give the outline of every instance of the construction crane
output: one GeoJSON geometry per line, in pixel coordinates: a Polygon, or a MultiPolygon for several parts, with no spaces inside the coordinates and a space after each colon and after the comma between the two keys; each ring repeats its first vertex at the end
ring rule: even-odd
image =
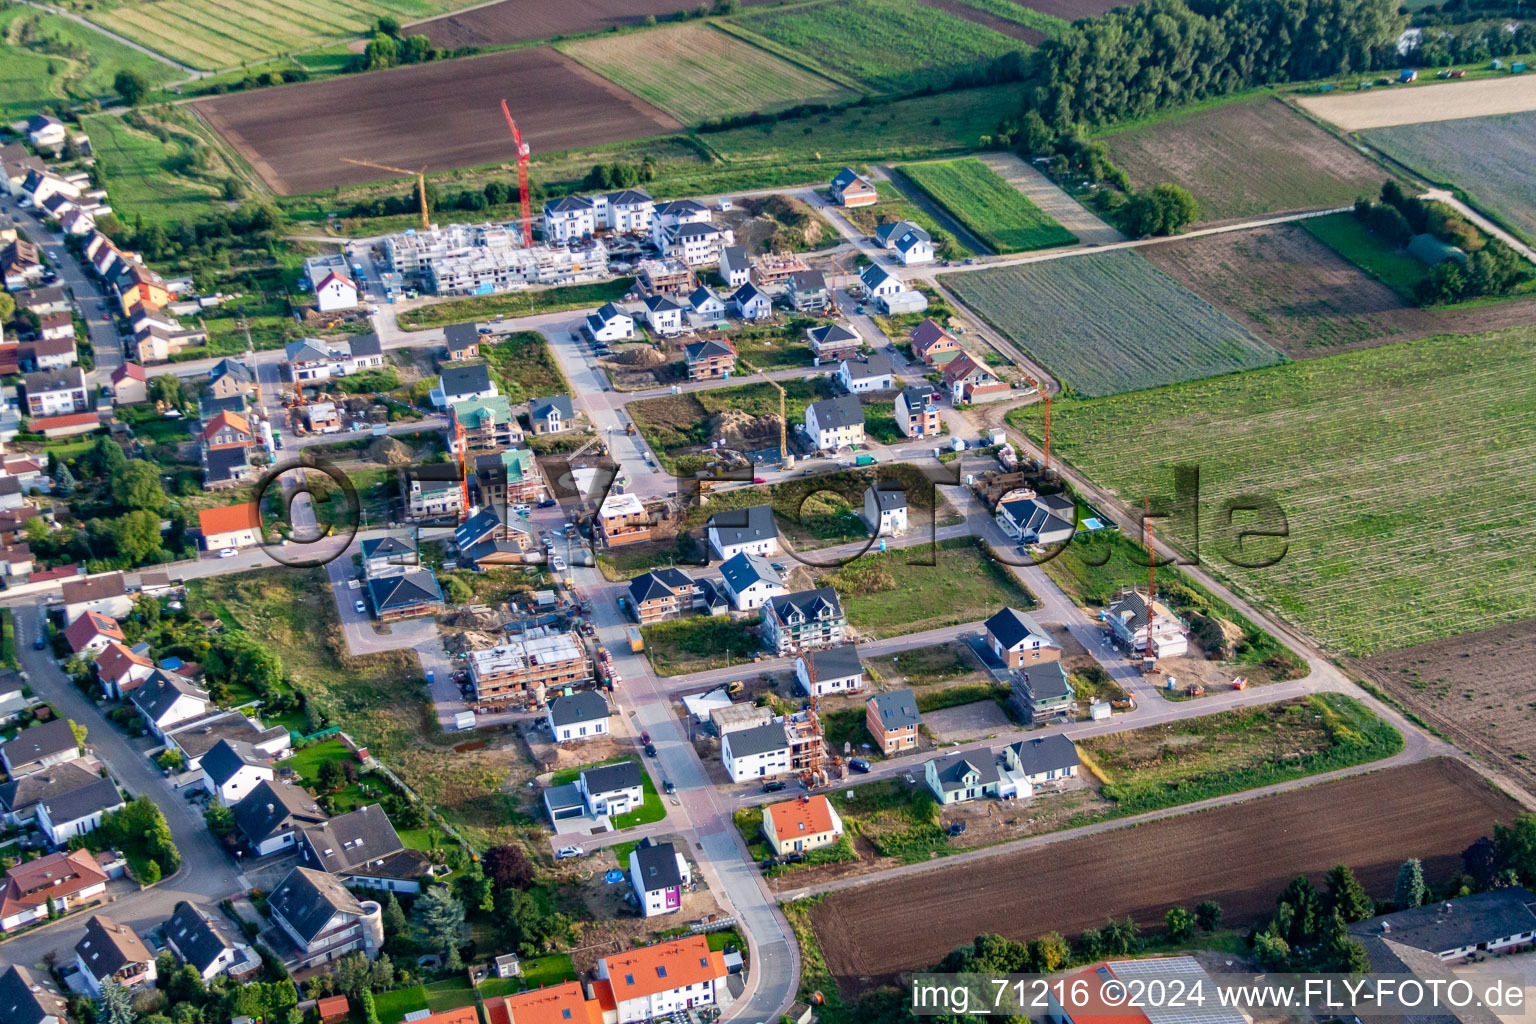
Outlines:
{"type": "Polygon", "coordinates": [[[527,170],[530,147],[522,140],[521,135],[510,113],[507,101],[503,99],[501,106],[513,137],[517,155],[516,162],[519,182],[523,244],[525,248],[532,246],[530,195],[527,170]]]}
{"type": "Polygon", "coordinates": [[[425,168],[419,171],[414,171],[365,161],[346,158],[340,158],[342,162],[416,177],[421,219],[421,229],[426,230],[430,228],[428,205],[424,175],[425,168]]]}
{"type": "Polygon", "coordinates": [[[1050,455],[1051,433],[1050,422],[1052,397],[1048,387],[1025,374],[1026,381],[1037,390],[1041,397],[1044,411],[1042,443],[1043,456],[1042,471],[1043,475],[1049,475],[1050,469],[1050,455]]]}
{"type": "Polygon", "coordinates": [[[457,416],[453,416],[458,462],[461,497],[461,505],[459,517],[460,524],[468,520],[470,506],[468,487],[467,460],[467,444],[462,422],[457,416]]]}
{"type": "Polygon", "coordinates": [[[1153,630],[1155,618],[1155,575],[1156,559],[1153,541],[1152,518],[1150,512],[1150,496],[1144,496],[1143,539],[1148,559],[1148,590],[1146,598],[1146,642],[1143,653],[1142,669],[1145,674],[1150,674],[1156,671],[1156,645],[1153,639],[1153,630]]]}
{"type": "Polygon", "coordinates": [[[800,777],[808,790],[826,782],[823,764],[825,756],[825,739],[819,716],[819,699],[817,695],[817,674],[814,662],[813,652],[806,650],[801,655],[807,671],[807,689],[810,695],[810,700],[805,712],[807,730],[800,735],[809,737],[810,741],[800,777]]]}
{"type": "Polygon", "coordinates": [[[760,375],[778,391],[780,408],[779,427],[779,444],[782,466],[787,468],[791,464],[787,446],[787,424],[786,393],[784,388],[775,381],[764,371],[738,356],[738,360],[751,371],[760,375]]]}

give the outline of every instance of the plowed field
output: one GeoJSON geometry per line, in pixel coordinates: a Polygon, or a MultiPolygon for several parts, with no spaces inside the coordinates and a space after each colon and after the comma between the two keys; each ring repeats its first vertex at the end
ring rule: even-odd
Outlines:
{"type": "Polygon", "coordinates": [[[1026,941],[1053,929],[1069,936],[1129,914],[1145,927],[1160,925],[1167,908],[1213,897],[1223,905],[1223,922],[1240,927],[1258,922],[1273,910],[1276,896],[1289,880],[1302,872],[1317,880],[1332,864],[1348,863],[1372,895],[1389,896],[1401,860],[1420,857],[1430,878],[1440,881],[1460,869],[1460,852],[1499,821],[1511,820],[1520,808],[1458,762],[1434,759],[1202,812],[923,873],[917,878],[896,878],[828,896],[812,910],[812,921],[828,967],[845,993],[858,992],[904,971],[930,967],[956,946],[988,932],[1026,941]]]}
{"type": "MultiPolygon", "coordinates": [[[[444,48],[481,47],[607,31],[611,28],[638,26],[649,16],[672,15],[681,7],[671,0],[564,0],[542,4],[531,4],[523,0],[504,0],[498,3],[409,25],[412,33],[426,34],[434,46],[444,48]]],[[[743,0],[737,6],[750,6],[764,0],[743,0]]]]}

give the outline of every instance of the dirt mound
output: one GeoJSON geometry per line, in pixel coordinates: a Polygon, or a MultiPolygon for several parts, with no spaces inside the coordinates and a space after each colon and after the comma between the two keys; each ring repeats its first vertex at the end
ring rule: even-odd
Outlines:
{"type": "Polygon", "coordinates": [[[744,442],[750,439],[760,439],[771,436],[777,438],[781,420],[777,414],[760,417],[754,416],[738,410],[728,409],[711,419],[712,436],[724,438],[728,447],[742,447],[744,442]]]}
{"type": "Polygon", "coordinates": [[[367,460],[392,468],[407,464],[415,458],[411,448],[399,441],[389,437],[382,437],[373,442],[366,451],[367,460]]]}
{"type": "Polygon", "coordinates": [[[615,352],[608,360],[614,363],[628,367],[641,368],[649,368],[657,366],[666,361],[662,353],[650,346],[638,346],[615,352]]]}

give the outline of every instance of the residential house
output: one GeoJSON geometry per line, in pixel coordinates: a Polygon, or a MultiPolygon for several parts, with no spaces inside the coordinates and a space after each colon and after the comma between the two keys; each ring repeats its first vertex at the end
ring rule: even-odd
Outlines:
{"type": "Polygon", "coordinates": [[[1025,722],[1034,725],[1056,720],[1069,721],[1076,711],[1075,694],[1061,663],[1058,659],[1014,673],[1010,699],[1025,722]]]}
{"type": "Polygon", "coordinates": [[[113,395],[113,404],[119,406],[137,404],[147,401],[147,374],[143,367],[135,363],[125,362],[114,370],[110,377],[113,395]]]}
{"type": "Polygon", "coordinates": [[[16,544],[0,545],[0,574],[17,580],[26,578],[34,569],[34,558],[27,542],[16,544]]]}
{"type": "Polygon", "coordinates": [[[905,386],[898,394],[895,400],[895,420],[903,435],[909,437],[936,437],[942,430],[941,418],[938,401],[938,394],[929,383],[905,386]]]}
{"type": "Polygon", "coordinates": [[[587,315],[585,322],[586,332],[594,342],[611,342],[631,340],[635,337],[635,325],[633,316],[610,301],[592,313],[587,315]]]}
{"type": "Polygon", "coordinates": [[[24,384],[27,401],[27,416],[32,417],[48,417],[88,411],[91,407],[89,386],[80,367],[72,366],[63,369],[33,372],[25,375],[24,384]]]}
{"type": "MultiPolygon", "coordinates": [[[[140,364],[163,363],[185,350],[187,346],[207,344],[207,334],[205,330],[194,328],[186,328],[174,321],[139,313],[132,318],[130,327],[133,337],[131,348],[135,358],[140,364]]],[[[215,389],[215,396],[220,395],[220,389],[215,389]]],[[[255,387],[252,382],[247,389],[255,387]]]]}
{"type": "Polygon", "coordinates": [[[903,486],[897,481],[884,481],[870,484],[864,491],[863,518],[874,536],[895,536],[905,532],[908,527],[908,504],[903,486]]]}
{"type": "Polygon", "coordinates": [[[935,259],[935,250],[931,235],[924,229],[914,224],[908,224],[905,230],[895,235],[889,247],[893,250],[904,266],[909,266],[930,263],[935,259]]]}
{"type": "Polygon", "coordinates": [[[601,693],[589,690],[555,697],[549,700],[546,723],[556,744],[609,735],[609,718],[612,710],[601,693]]]}
{"type": "Polygon", "coordinates": [[[104,983],[115,982],[125,988],[143,987],[151,990],[157,977],[155,957],[131,928],[117,923],[107,916],[93,915],[86,923],[85,935],[75,946],[76,962],[87,989],[93,997],[100,997],[104,983]]]}
{"type": "Polygon", "coordinates": [[[750,281],[737,288],[730,297],[729,304],[739,317],[746,320],[760,320],[772,317],[772,301],[757,285],[750,281]]]}
{"type": "Polygon", "coordinates": [[[369,959],[377,958],[384,941],[381,906],[371,901],[361,902],[349,892],[342,878],[301,866],[293,869],[268,896],[269,918],[297,948],[293,963],[301,969],[337,959],[356,950],[369,959]]]}
{"type": "Polygon", "coordinates": [[[0,818],[8,825],[23,826],[34,822],[41,801],[92,784],[102,778],[92,762],[82,757],[52,765],[39,771],[14,777],[0,785],[0,818]]]}
{"type": "Polygon", "coordinates": [[[1011,393],[1011,386],[1000,379],[968,353],[961,353],[944,365],[942,374],[954,404],[990,402],[1007,398],[1011,393]]]}
{"type": "Polygon", "coordinates": [[[1106,615],[1112,634],[1118,644],[1138,654],[1149,654],[1155,657],[1181,657],[1188,652],[1188,627],[1167,605],[1154,599],[1149,602],[1146,596],[1136,587],[1121,593],[1110,605],[1106,615]]]}
{"type": "Polygon", "coordinates": [[[705,525],[708,545],[718,559],[726,560],[742,552],[759,555],[771,555],[779,553],[779,539],[772,508],[766,504],[742,509],[726,510],[711,516],[705,525]]]}
{"type": "Polygon", "coordinates": [[[111,280],[111,287],[117,293],[121,314],[128,317],[135,309],[160,310],[171,302],[173,294],[160,274],[136,260],[120,260],[115,275],[111,280]]]}
{"type": "Polygon", "coordinates": [[[809,696],[820,697],[854,692],[863,687],[864,669],[855,643],[842,643],[834,646],[803,653],[795,660],[796,680],[800,690],[809,696]]]}
{"type": "Polygon", "coordinates": [[[962,354],[963,350],[958,340],[931,318],[924,318],[911,332],[909,336],[915,356],[927,365],[939,368],[962,354]]]}
{"type": "Polygon", "coordinates": [[[830,186],[831,195],[843,207],[858,207],[874,205],[878,202],[878,193],[875,186],[868,179],[845,167],[833,179],[830,186]]]}
{"type": "Polygon", "coordinates": [[[321,313],[354,309],[358,304],[358,287],[348,267],[345,255],[340,252],[307,258],[305,262],[305,271],[311,290],[315,293],[318,309],[321,313]]]}
{"type": "Polygon", "coordinates": [[[599,215],[599,225],[609,232],[620,235],[645,234],[649,230],[656,211],[656,202],[644,189],[623,189],[595,198],[595,206],[599,215]]]}
{"type": "Polygon", "coordinates": [[[301,338],[285,346],[285,354],[291,379],[300,384],[317,382],[379,368],[385,364],[381,343],[376,334],[363,334],[338,342],[327,342],[313,338],[301,338]]]}
{"type": "Polygon", "coordinates": [[[1024,545],[1051,545],[1071,541],[1076,529],[1076,507],[1071,498],[1063,494],[1021,497],[1000,502],[995,515],[998,525],[1004,532],[1024,545]]]}
{"type": "Polygon", "coordinates": [[[332,402],[317,402],[304,405],[300,410],[301,416],[306,429],[312,434],[323,434],[340,432],[343,426],[337,406],[332,402]]]}
{"type": "Polygon", "coordinates": [[[252,502],[201,510],[198,513],[199,528],[203,538],[205,549],[210,551],[257,546],[263,542],[260,510],[256,503],[252,502]]]}
{"type": "Polygon", "coordinates": [[[227,808],[241,801],[263,781],[270,783],[275,780],[275,774],[269,760],[248,743],[240,740],[220,739],[201,759],[200,764],[203,774],[204,789],[227,808]]]}
{"type": "Polygon", "coordinates": [[[67,1004],[63,998],[46,986],[46,978],[40,978],[27,968],[19,965],[13,965],[0,974],[0,1013],[9,1024],[68,1024],[70,1019],[67,1004]]]}
{"type": "Polygon", "coordinates": [[[364,578],[397,575],[420,565],[419,553],[412,539],[392,536],[364,540],[359,546],[364,578]]]}
{"type": "Polygon", "coordinates": [[[877,748],[888,757],[902,751],[917,749],[921,719],[913,690],[902,689],[875,694],[866,701],[866,726],[877,748]]]}
{"type": "Polygon", "coordinates": [[[897,238],[913,228],[921,228],[915,222],[908,220],[897,220],[883,223],[877,226],[873,236],[876,243],[885,250],[893,250],[897,238]]]}
{"type": "Polygon", "coordinates": [[[48,793],[38,801],[35,812],[35,826],[54,848],[64,847],[73,838],[83,836],[100,826],[103,816],[124,806],[125,802],[114,782],[108,778],[98,778],[85,785],[64,791],[48,793]]]}
{"type": "Polygon", "coordinates": [[[377,619],[382,622],[396,621],[404,618],[437,614],[444,610],[445,602],[441,588],[433,571],[426,568],[417,568],[396,575],[366,580],[368,603],[377,619]]]}
{"type": "Polygon", "coordinates": [[[795,651],[843,643],[847,621],[836,591],[829,586],[771,598],[763,607],[763,620],[760,632],[764,645],[781,657],[795,651]]]}
{"type": "Polygon", "coordinates": [[[794,799],[771,804],[764,808],[762,831],[776,855],[802,854],[832,845],[844,834],[844,824],[825,794],[807,795],[794,799]]]}
{"type": "Polygon", "coordinates": [[[685,346],[684,351],[689,380],[702,380],[729,377],[735,370],[737,352],[729,340],[722,338],[697,341],[685,346]]]}
{"type": "Polygon", "coordinates": [[[71,649],[78,657],[87,658],[103,651],[112,642],[123,642],[125,637],[119,624],[114,618],[92,611],[87,611],[68,625],[63,633],[71,649]]]}
{"type": "Polygon", "coordinates": [[[748,282],[751,276],[751,262],[744,246],[728,246],[723,250],[719,270],[720,275],[728,288],[735,289],[748,282]]]}
{"type": "Polygon", "coordinates": [[[95,668],[97,678],[106,694],[116,700],[122,700],[155,673],[154,662],[146,654],[126,646],[120,642],[113,641],[107,644],[96,659],[95,668]]]}
{"type": "Polygon", "coordinates": [[[205,715],[213,705],[208,691],[195,686],[186,678],[164,669],[157,670],[134,691],[130,700],[138,708],[152,732],[163,739],[172,726],[205,715]]]}
{"type": "Polygon", "coordinates": [[[448,438],[449,451],[456,454],[458,450],[458,435],[462,430],[465,445],[468,450],[505,448],[522,441],[524,435],[505,395],[496,397],[469,399],[454,403],[450,408],[448,438]]]}
{"type": "Polygon", "coordinates": [[[787,589],[779,572],[762,556],[745,551],[740,551],[725,561],[720,567],[724,589],[730,600],[732,607],[739,611],[749,611],[760,607],[772,598],[787,593],[787,589]]]}
{"type": "Polygon", "coordinates": [[[643,294],[682,297],[697,288],[698,280],[693,270],[679,259],[643,259],[637,264],[636,278],[639,289],[643,294]]]}
{"type": "Polygon", "coordinates": [[[1350,936],[1365,943],[1375,972],[1380,971],[1377,946],[1395,945],[1397,958],[1403,958],[1404,950],[1421,951],[1433,958],[1432,967],[1471,959],[1482,960],[1488,955],[1513,954],[1536,941],[1536,894],[1522,886],[1510,886],[1403,909],[1349,925],[1350,936]]]}
{"type": "Polygon", "coordinates": [[[864,415],[863,408],[858,398],[850,394],[831,399],[826,399],[810,403],[806,407],[804,417],[805,432],[812,446],[820,451],[831,451],[863,444],[865,440],[864,415]]]}
{"type": "Polygon", "coordinates": [[[1025,668],[1029,665],[1060,660],[1062,652],[1061,647],[1031,615],[1010,607],[1005,607],[988,619],[985,625],[987,645],[1009,670],[1025,668]]]}
{"type": "Polygon", "coordinates": [[[252,373],[243,362],[227,358],[219,361],[209,372],[209,391],[216,398],[224,399],[252,393],[256,390],[256,382],[252,373]]]}
{"type": "Polygon", "coordinates": [[[490,379],[488,366],[484,363],[476,362],[444,366],[441,370],[438,387],[432,390],[430,397],[434,405],[440,408],[450,406],[459,401],[488,398],[499,395],[498,385],[490,379]]]}
{"type": "Polygon", "coordinates": [[[39,258],[36,246],[26,240],[15,238],[0,249],[0,276],[3,280],[6,290],[13,291],[25,288],[41,280],[44,273],[44,267],[39,258]]]}
{"type": "Polygon", "coordinates": [[[464,509],[464,485],[456,463],[420,465],[407,464],[399,470],[400,486],[405,495],[407,510],[411,519],[435,519],[458,514],[464,509]]]}
{"type": "Polygon", "coordinates": [[[530,422],[535,435],[559,433],[573,428],[574,412],[570,397],[565,395],[530,399],[529,408],[530,422]]]}
{"type": "Polygon", "coordinates": [[[791,770],[790,746],[784,722],[779,719],[764,724],[730,731],[721,735],[721,760],[733,782],[738,783],[786,774],[791,770]]]}
{"type": "Polygon", "coordinates": [[[536,502],[543,498],[545,491],[542,475],[532,452],[526,448],[508,449],[492,454],[478,456],[475,461],[475,484],[478,489],[482,503],[494,503],[504,505],[536,502]]]}
{"type": "MultiPolygon", "coordinates": [[[[33,860],[19,863],[8,870],[0,881],[0,931],[10,933],[48,917],[51,909],[60,913],[77,910],[105,892],[108,878],[89,851],[80,849],[46,854],[33,860]]],[[[5,998],[0,995],[0,1017],[9,1023],[13,1018],[7,1013],[5,998]]],[[[5,991],[4,985],[0,985],[0,993],[5,991]]]]}
{"type": "Polygon", "coordinates": [[[0,745],[0,763],[12,779],[40,772],[54,765],[81,757],[80,747],[69,721],[61,718],[56,719],[21,730],[14,738],[0,745]]]}
{"type": "Polygon", "coordinates": [[[895,295],[906,290],[905,284],[884,268],[876,264],[869,264],[860,273],[860,281],[868,298],[873,300],[895,295]]]}
{"type": "Polygon", "coordinates": [[[211,490],[220,490],[239,486],[255,474],[255,470],[250,461],[250,448],[237,446],[223,449],[204,448],[201,454],[204,488],[211,490]]]}
{"type": "Polygon", "coordinates": [[[256,439],[249,420],[245,417],[233,412],[220,411],[210,418],[199,433],[199,439],[203,446],[211,450],[227,448],[250,448],[255,444],[256,439]]]}
{"type": "Polygon", "coordinates": [[[96,230],[96,222],[93,216],[84,210],[79,208],[70,210],[60,219],[60,227],[65,234],[78,237],[87,235],[96,230]]]}
{"type": "Polygon", "coordinates": [[[968,754],[959,753],[933,758],[925,764],[924,775],[927,785],[941,804],[950,804],[975,800],[988,796],[999,797],[1000,777],[995,759],[987,750],[968,754]]]}
{"type": "Polygon", "coordinates": [[[247,945],[228,940],[210,915],[184,899],[176,903],[171,916],[161,928],[169,948],[185,963],[195,968],[206,984],[221,974],[228,974],[237,980],[247,977],[260,967],[260,960],[247,945]]]}
{"type": "Polygon", "coordinates": [[[596,535],[605,546],[611,548],[650,540],[652,521],[642,501],[635,494],[610,492],[599,507],[596,516],[596,535]]]}
{"type": "Polygon", "coordinates": [[[842,387],[851,394],[862,394],[890,390],[893,385],[892,369],[888,357],[877,353],[863,358],[848,357],[839,362],[838,379],[842,387]]]}
{"type": "Polygon", "coordinates": [[[630,882],[642,916],[649,917],[681,910],[683,889],[691,883],[691,873],[685,857],[670,843],[657,843],[650,837],[643,837],[629,854],[627,867],[630,882]]]}
{"type": "Polygon", "coordinates": [[[430,859],[420,851],[406,848],[381,805],[374,803],[305,828],[299,836],[300,861],[303,865],[321,870],[339,878],[344,885],[415,894],[434,875],[430,859]]]}
{"type": "Polygon", "coordinates": [[[1006,746],[1003,753],[1005,773],[1022,783],[1027,782],[1029,788],[1018,795],[1026,796],[1045,783],[1062,781],[1078,776],[1080,760],[1074,742],[1062,733],[1055,733],[1050,735],[1025,739],[1006,746]]]}
{"type": "Polygon", "coordinates": [[[265,856],[292,848],[296,845],[299,833],[303,828],[324,822],[328,818],[310,794],[298,786],[277,782],[261,782],[232,808],[237,834],[256,857],[265,856]]]}
{"type": "MultiPolygon", "coordinates": [[[[726,984],[728,973],[722,953],[710,950],[706,936],[697,935],[632,949],[598,959],[597,975],[611,991],[614,1004],[613,1024],[632,1024],[703,1006],[727,1006],[733,999],[726,984]]],[[[514,1019],[514,1024],[543,1024],[531,1017],[514,1019]]]]}
{"type": "Polygon", "coordinates": [[[597,230],[598,223],[593,201],[585,197],[572,195],[546,201],[542,210],[543,238],[547,244],[565,244],[591,237],[597,230]]]}
{"type": "Polygon", "coordinates": [[[17,311],[28,311],[40,317],[50,313],[69,312],[71,304],[63,285],[50,285],[33,288],[23,289],[12,294],[17,311]]]}
{"type": "Polygon", "coordinates": [[[547,689],[582,685],[593,678],[591,663],[584,650],[569,633],[531,630],[522,636],[511,638],[496,647],[472,652],[468,658],[470,679],[478,703],[499,706],[514,702],[542,703],[547,689]]]}
{"type": "MultiPolygon", "coordinates": [[[[95,412],[82,412],[55,416],[32,418],[27,425],[32,433],[42,433],[47,441],[93,433],[101,426],[101,420],[95,412]]],[[[0,486],[5,482],[0,479],[0,486]]]]}
{"type": "Polygon", "coordinates": [[[844,358],[857,354],[862,346],[862,337],[846,325],[834,323],[806,329],[806,336],[815,358],[822,363],[844,358]]]}
{"type": "Polygon", "coordinates": [[[599,997],[596,984],[569,981],[526,990],[512,995],[485,999],[484,1004],[490,1024],[553,1024],[557,1022],[571,1022],[575,1024],[608,1024],[603,1003],[612,1004],[611,989],[603,982],[603,997],[599,997]]]}
{"type": "Polygon", "coordinates": [[[791,304],[798,313],[819,313],[827,309],[831,301],[831,292],[823,272],[819,270],[796,271],[791,277],[789,296],[791,304]]]}
{"type": "Polygon", "coordinates": [[[57,150],[63,147],[67,138],[67,131],[62,121],[50,114],[36,114],[26,120],[25,130],[28,141],[38,150],[57,150]]]}
{"type": "Polygon", "coordinates": [[[288,729],[281,726],[264,727],[259,720],[237,711],[225,711],[214,713],[178,727],[166,737],[168,746],[179,750],[184,757],[187,771],[198,771],[201,767],[202,758],[221,740],[238,741],[249,745],[261,756],[272,758],[280,757],[293,746],[288,729]]]}
{"type": "Polygon", "coordinates": [[[470,360],[479,358],[481,336],[477,324],[472,322],[447,325],[444,329],[446,359],[450,362],[470,360]]]}
{"type": "Polygon", "coordinates": [[[684,307],[668,295],[651,295],[644,300],[645,318],[651,330],[660,336],[669,337],[680,333],[684,325],[684,307]]]}
{"type": "Polygon", "coordinates": [[[681,616],[697,609],[701,593],[701,585],[679,569],[667,567],[651,570],[631,580],[627,588],[627,599],[631,613],[640,624],[645,625],[681,616]]]}
{"type": "Polygon", "coordinates": [[[709,287],[702,285],[687,296],[686,303],[691,316],[698,323],[716,323],[725,319],[727,307],[725,302],[709,287]]]}
{"type": "Polygon", "coordinates": [[[582,769],[575,782],[546,788],[543,793],[543,799],[551,820],[556,822],[581,817],[617,816],[639,809],[644,801],[644,774],[639,764],[631,759],[621,762],[582,769]]]}

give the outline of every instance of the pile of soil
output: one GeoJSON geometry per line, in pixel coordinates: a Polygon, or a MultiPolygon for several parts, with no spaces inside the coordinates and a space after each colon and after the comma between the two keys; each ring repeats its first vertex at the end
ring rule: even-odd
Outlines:
{"type": "Polygon", "coordinates": [[[384,466],[394,468],[410,463],[414,458],[413,450],[398,440],[388,437],[381,437],[373,442],[366,451],[366,459],[384,466]]]}
{"type": "Polygon", "coordinates": [[[610,357],[609,361],[622,366],[644,369],[660,365],[666,361],[662,353],[649,345],[632,347],[617,351],[610,357]]]}
{"type": "Polygon", "coordinates": [[[464,632],[451,634],[444,640],[444,647],[448,654],[453,655],[489,649],[498,645],[499,638],[491,633],[474,630],[468,630],[464,632]]]}
{"type": "Polygon", "coordinates": [[[734,448],[753,447],[743,442],[770,437],[777,439],[781,418],[776,414],[760,417],[756,417],[738,410],[726,409],[711,420],[712,436],[723,438],[728,446],[734,448]]]}

